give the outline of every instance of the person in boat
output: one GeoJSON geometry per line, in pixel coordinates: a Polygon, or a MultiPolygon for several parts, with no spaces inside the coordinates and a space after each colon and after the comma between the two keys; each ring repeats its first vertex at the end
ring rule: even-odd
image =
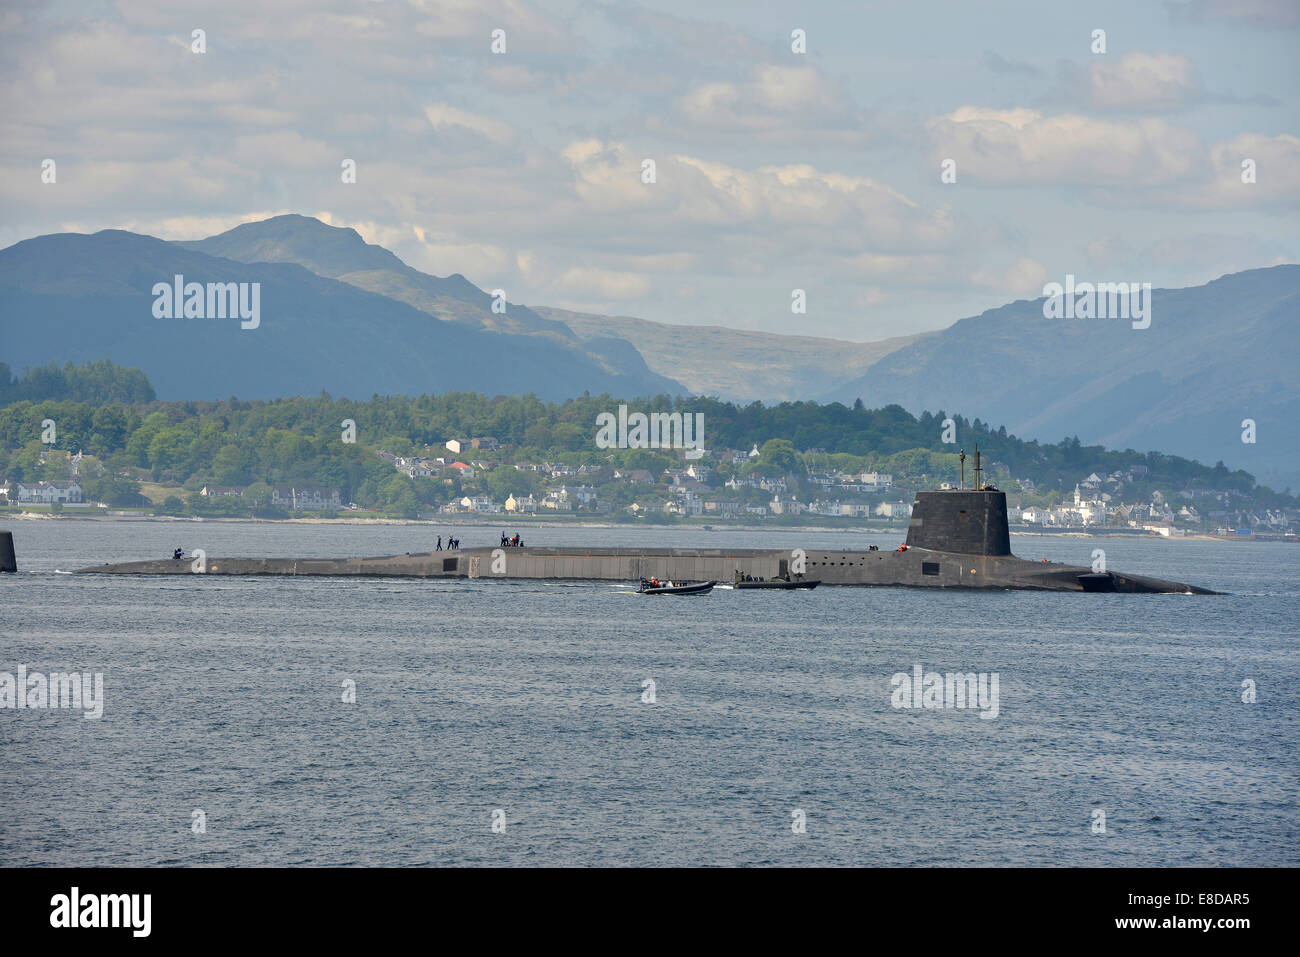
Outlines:
{"type": "Polygon", "coordinates": [[[658,588],[662,586],[657,577],[652,576],[649,581],[651,588],[658,588]]]}
{"type": "Polygon", "coordinates": [[[500,541],[501,547],[509,547],[509,541],[505,533],[501,532],[500,541]]]}
{"type": "Polygon", "coordinates": [[[510,541],[510,545],[513,547],[518,547],[521,540],[517,532],[510,541]]]}
{"type": "Polygon", "coordinates": [[[179,560],[184,558],[184,553],[183,548],[175,548],[172,556],[173,560],[179,560]]]}

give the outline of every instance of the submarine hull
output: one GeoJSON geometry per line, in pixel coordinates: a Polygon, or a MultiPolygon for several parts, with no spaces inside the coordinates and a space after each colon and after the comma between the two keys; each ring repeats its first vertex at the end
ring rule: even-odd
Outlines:
{"type": "Polygon", "coordinates": [[[323,576],[346,577],[472,578],[636,581],[642,578],[701,581],[733,581],[737,572],[756,578],[818,579],[823,585],[907,587],[1214,594],[1207,589],[1160,579],[1117,572],[1103,573],[1104,583],[1088,567],[1026,561],[1012,556],[977,555],[912,547],[904,551],[708,549],[649,549],[530,547],[521,549],[479,548],[442,552],[362,558],[209,558],[202,562],[169,559],[104,565],[78,569],[79,573],[143,575],[323,576]]]}
{"type": "Polygon", "coordinates": [[[1011,555],[991,556],[910,547],[905,551],[808,553],[808,572],[828,584],[887,585],[914,587],[1019,589],[1052,591],[1214,594],[1211,590],[1187,584],[1145,576],[1116,572],[1094,573],[1090,567],[1028,561],[1011,555]]]}
{"type": "Polygon", "coordinates": [[[365,558],[256,558],[168,559],[80,568],[79,573],[124,574],[189,574],[366,577],[537,579],[633,581],[655,577],[672,581],[817,580],[828,585],[1102,592],[1212,594],[1209,589],[1151,577],[1020,559],[1010,553],[1005,494],[993,488],[917,492],[905,546],[896,551],[868,550],[657,549],[565,547],[481,548],[365,558]]]}

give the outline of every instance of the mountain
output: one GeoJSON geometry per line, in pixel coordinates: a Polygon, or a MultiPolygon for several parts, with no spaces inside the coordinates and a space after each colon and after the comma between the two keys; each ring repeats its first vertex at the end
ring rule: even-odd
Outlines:
{"type": "Polygon", "coordinates": [[[593,315],[537,306],[536,314],[566,326],[589,346],[612,335],[635,346],[651,369],[665,374],[669,371],[693,393],[713,395],[734,401],[778,401],[803,399],[857,378],[881,358],[931,333],[863,343],[823,338],[743,331],[719,326],[670,325],[631,317],[593,315]]]}
{"type": "Polygon", "coordinates": [[[418,271],[381,246],[366,243],[355,230],[330,226],[308,216],[282,215],[262,221],[244,224],[218,235],[177,245],[244,262],[294,262],[314,272],[406,303],[441,320],[512,333],[543,336],[583,352],[611,373],[664,376],[666,382],[645,388],[644,393],[686,391],[740,400],[793,400],[856,377],[883,356],[918,337],[908,336],[871,343],[846,342],[830,339],[745,332],[722,327],[669,325],[628,317],[612,317],[509,304],[505,315],[491,312],[492,297],[458,273],[443,279],[418,271]]]}
{"type": "Polygon", "coordinates": [[[0,357],[13,368],[103,358],[143,369],[162,398],[265,398],[326,392],[360,399],[375,393],[418,393],[464,390],[560,399],[584,392],[636,395],[685,392],[677,383],[647,371],[640,375],[613,371],[584,351],[554,337],[491,331],[472,323],[441,322],[409,304],[313,272],[294,263],[242,262],[207,254],[192,247],[114,229],[92,234],[55,234],[29,239],[0,251],[0,357]],[[177,273],[187,282],[260,283],[260,327],[242,330],[238,319],[163,319],[153,316],[155,283],[170,283],[177,273]]]}
{"type": "Polygon", "coordinates": [[[441,279],[412,268],[383,247],[367,243],[354,229],[330,226],[312,217],[290,214],[241,225],[219,235],[175,245],[246,263],[263,262],[296,263],[315,273],[407,304],[440,320],[512,335],[538,336],[615,376],[623,376],[636,383],[628,395],[679,394],[688,391],[667,372],[653,373],[634,345],[610,337],[590,336],[581,340],[567,326],[547,320],[525,306],[507,302],[504,314],[492,311],[493,297],[458,273],[441,279]]]}
{"type": "Polygon", "coordinates": [[[1244,469],[1272,487],[1300,488],[1300,393],[1295,367],[1300,351],[1300,265],[1285,265],[1228,275],[1202,286],[1152,292],[1150,328],[1136,329],[1123,319],[1046,319],[1042,300],[1020,301],[961,320],[945,330],[906,345],[876,362],[857,380],[824,391],[817,398],[850,402],[860,397],[868,407],[897,403],[912,412],[945,410],[1003,425],[1020,437],[1054,441],[1077,434],[1084,443],[1165,452],[1244,469]],[[1244,419],[1256,422],[1256,443],[1242,442],[1244,419]]]}

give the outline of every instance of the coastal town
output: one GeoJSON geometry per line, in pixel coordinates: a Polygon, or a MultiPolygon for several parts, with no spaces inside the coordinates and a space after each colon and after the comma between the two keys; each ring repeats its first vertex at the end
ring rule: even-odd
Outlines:
{"type": "MultiPolygon", "coordinates": [[[[516,458],[493,436],[451,440],[402,455],[379,448],[373,452],[395,474],[441,487],[438,504],[417,508],[413,520],[465,522],[506,516],[578,521],[814,525],[907,525],[915,492],[923,487],[954,488],[955,481],[937,480],[925,484],[877,471],[850,472],[818,463],[829,457],[819,448],[798,453],[799,470],[763,469],[764,453],[757,442],[748,449],[675,450],[676,465],[660,469],[623,467],[599,462],[530,461],[516,458]],[[494,490],[515,488],[504,495],[494,490]]],[[[1079,477],[1071,493],[1041,492],[1030,478],[1016,478],[1003,463],[989,461],[984,482],[1008,493],[1009,522],[1016,531],[1150,534],[1170,538],[1193,536],[1295,540],[1300,510],[1254,507],[1236,490],[1194,488],[1163,490],[1149,488],[1147,467],[1141,465],[1104,475],[1093,472],[1079,477]]],[[[65,454],[67,479],[24,481],[0,479],[0,507],[36,513],[242,517],[261,508],[262,517],[360,519],[381,516],[383,510],[350,502],[339,488],[310,485],[202,485],[196,488],[146,487],[155,493],[137,508],[113,507],[88,495],[79,474],[88,466],[103,470],[92,458],[50,450],[47,460],[65,454]]]]}

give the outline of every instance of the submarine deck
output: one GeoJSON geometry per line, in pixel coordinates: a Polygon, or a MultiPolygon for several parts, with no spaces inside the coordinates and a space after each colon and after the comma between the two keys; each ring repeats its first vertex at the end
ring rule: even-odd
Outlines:
{"type": "Polygon", "coordinates": [[[1159,579],[1113,572],[1096,575],[1087,567],[1032,562],[1009,555],[975,555],[913,547],[900,552],[811,549],[631,548],[531,546],[522,548],[481,548],[358,558],[181,558],[110,564],[79,569],[78,573],[119,574],[181,574],[504,579],[509,580],[555,580],[630,581],[651,577],[681,581],[733,581],[737,572],[756,578],[809,577],[834,585],[1185,593],[1214,594],[1207,589],[1159,579]]]}

